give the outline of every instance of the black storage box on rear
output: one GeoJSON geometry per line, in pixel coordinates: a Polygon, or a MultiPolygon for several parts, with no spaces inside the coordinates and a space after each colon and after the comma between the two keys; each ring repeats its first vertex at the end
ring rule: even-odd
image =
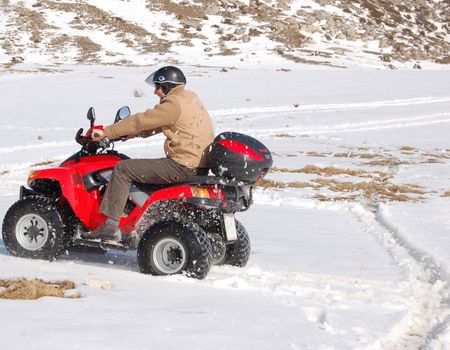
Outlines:
{"type": "Polygon", "coordinates": [[[254,182],[258,179],[264,177],[272,165],[273,161],[270,151],[259,141],[247,135],[234,132],[225,132],[218,135],[215,139],[213,143],[209,154],[211,171],[217,176],[247,182],[254,182]]]}

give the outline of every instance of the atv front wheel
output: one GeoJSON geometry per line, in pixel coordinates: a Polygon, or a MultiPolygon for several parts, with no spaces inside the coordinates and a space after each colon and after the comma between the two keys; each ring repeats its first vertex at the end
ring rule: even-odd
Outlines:
{"type": "Polygon", "coordinates": [[[140,240],[138,248],[138,262],[141,272],[156,275],[169,275],[183,273],[190,277],[201,279],[205,278],[213,263],[213,252],[211,244],[205,233],[198,225],[191,223],[184,223],[173,221],[168,221],[156,224],[149,228],[140,240]]]}
{"type": "Polygon", "coordinates": [[[7,212],[3,222],[2,234],[4,243],[7,249],[11,255],[20,257],[52,260],[62,253],[64,246],[64,242],[63,238],[64,228],[61,217],[53,200],[45,197],[35,196],[30,196],[22,199],[13,204],[7,212]]]}

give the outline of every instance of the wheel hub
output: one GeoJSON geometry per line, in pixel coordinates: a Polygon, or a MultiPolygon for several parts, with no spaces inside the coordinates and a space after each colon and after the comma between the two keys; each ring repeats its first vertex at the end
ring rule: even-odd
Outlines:
{"type": "Polygon", "coordinates": [[[219,234],[212,234],[210,238],[213,246],[214,263],[217,264],[221,264],[223,261],[225,257],[226,249],[226,245],[222,238],[219,234]]]}
{"type": "Polygon", "coordinates": [[[28,228],[25,227],[26,232],[24,232],[24,235],[27,235],[31,243],[34,240],[36,243],[37,241],[38,236],[44,236],[44,234],[42,233],[44,230],[44,228],[40,228],[36,225],[38,224],[34,224],[28,228]]]}
{"type": "Polygon", "coordinates": [[[171,246],[167,252],[167,258],[169,263],[174,264],[180,264],[182,260],[182,253],[179,247],[175,247],[171,246]]]}
{"type": "Polygon", "coordinates": [[[33,251],[37,250],[43,247],[47,241],[49,236],[49,232],[47,224],[45,220],[40,216],[36,214],[28,214],[23,216],[17,221],[16,228],[16,238],[19,244],[24,248],[28,250],[33,251]]]}
{"type": "Polygon", "coordinates": [[[164,238],[157,243],[153,249],[153,261],[155,265],[162,273],[167,274],[172,274],[180,272],[184,265],[187,258],[186,252],[182,244],[177,240],[173,238],[164,238]]]}

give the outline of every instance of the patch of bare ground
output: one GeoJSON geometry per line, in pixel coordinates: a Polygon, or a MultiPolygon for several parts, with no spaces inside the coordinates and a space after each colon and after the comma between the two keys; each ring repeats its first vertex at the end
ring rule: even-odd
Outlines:
{"type": "Polygon", "coordinates": [[[274,167],[270,170],[273,172],[298,173],[312,174],[324,176],[347,175],[361,177],[377,177],[386,178],[391,177],[386,173],[377,171],[375,172],[370,172],[363,170],[344,169],[340,168],[332,167],[323,167],[323,168],[313,165],[308,165],[304,167],[299,169],[280,168],[274,167]]]}
{"type": "Polygon", "coordinates": [[[314,151],[309,151],[305,154],[308,156],[313,157],[326,157],[331,153],[321,153],[314,151]]]}
{"type": "Polygon", "coordinates": [[[256,182],[256,186],[262,188],[313,188],[317,189],[320,187],[316,185],[311,183],[303,182],[287,182],[277,181],[266,179],[261,179],[256,182]]]}
{"type": "MultiPolygon", "coordinates": [[[[325,195],[320,193],[312,197],[324,201],[328,200],[337,201],[344,200],[348,201],[355,200],[362,197],[373,202],[381,200],[384,201],[417,201],[423,199],[419,196],[427,193],[418,186],[409,184],[396,184],[385,181],[378,181],[372,180],[365,182],[340,182],[334,179],[322,178],[318,178],[308,182],[286,182],[264,179],[257,181],[256,186],[260,188],[311,188],[315,190],[325,189],[340,194],[336,196],[325,195]]],[[[450,196],[450,192],[446,193],[450,196]]]]}
{"type": "Polygon", "coordinates": [[[207,19],[204,6],[212,3],[216,3],[216,1],[195,1],[200,4],[193,4],[186,1],[175,2],[168,0],[153,0],[146,2],[146,6],[149,10],[156,11],[164,11],[168,13],[174,14],[176,17],[180,18],[203,19],[207,19]]]}
{"type": "Polygon", "coordinates": [[[47,23],[43,15],[39,12],[35,10],[29,9],[24,6],[12,4],[8,1],[2,1],[1,5],[2,15],[3,16],[9,15],[7,27],[5,34],[0,43],[1,48],[10,56],[12,56],[11,61],[7,68],[9,68],[18,63],[22,63],[24,59],[20,56],[24,51],[26,47],[20,43],[22,33],[26,33],[31,43],[30,47],[37,47],[37,44],[41,43],[45,37],[44,30],[56,28],[47,23]]]}
{"type": "Polygon", "coordinates": [[[51,164],[55,162],[54,160],[46,160],[48,161],[43,161],[34,163],[30,165],[30,167],[34,167],[47,165],[51,164]]]}
{"type": "MultiPolygon", "coordinates": [[[[205,9],[202,5],[202,1],[198,4],[192,4],[186,1],[182,1],[177,3],[167,0],[158,0],[154,1],[146,1],[146,7],[152,11],[162,11],[174,15],[181,25],[181,28],[176,30],[181,35],[181,39],[172,41],[172,44],[180,44],[186,46],[193,46],[191,39],[197,38],[202,39],[206,39],[206,37],[201,34],[203,27],[203,20],[209,19],[208,18],[205,13],[205,9]]],[[[169,29],[170,25],[165,28],[169,29]]],[[[213,1],[208,3],[213,3],[213,1]]]]}
{"type": "Polygon", "coordinates": [[[385,156],[380,154],[374,153],[360,153],[351,151],[347,152],[340,152],[336,153],[328,152],[324,152],[320,153],[315,151],[310,151],[306,153],[308,156],[315,157],[326,157],[347,158],[356,158],[367,159],[380,158],[384,158],[385,156]]]}
{"type": "MultiPolygon", "coordinates": [[[[71,23],[72,28],[83,30],[87,29],[96,30],[104,30],[106,34],[114,34],[120,41],[128,46],[142,52],[157,52],[162,53],[167,52],[171,45],[169,41],[161,39],[156,36],[137,24],[134,24],[100,9],[97,7],[84,2],[78,1],[74,3],[51,1],[53,0],[40,0],[40,7],[55,11],[76,14],[71,23]]],[[[79,38],[76,46],[87,46],[90,54],[91,43],[79,43],[79,38]]]]}
{"type": "Polygon", "coordinates": [[[290,134],[276,134],[275,137],[286,138],[295,138],[295,136],[290,134]]]}
{"type": "Polygon", "coordinates": [[[434,152],[426,152],[422,153],[422,156],[435,158],[440,159],[450,159],[450,152],[448,151],[437,150],[434,152]]]}
{"type": "Polygon", "coordinates": [[[48,296],[64,298],[81,298],[81,294],[77,293],[68,295],[64,292],[77,288],[74,282],[66,280],[64,281],[50,282],[39,279],[27,279],[23,278],[14,280],[10,279],[0,279],[0,298],[7,299],[34,300],[43,297],[48,296]]]}
{"type": "Polygon", "coordinates": [[[333,179],[318,178],[320,179],[311,180],[333,192],[358,192],[365,198],[373,201],[378,199],[396,201],[414,201],[422,199],[416,195],[421,195],[426,193],[418,186],[402,184],[396,184],[387,182],[371,181],[354,183],[352,182],[339,182],[333,179]]]}
{"type": "Polygon", "coordinates": [[[383,157],[382,155],[370,153],[360,153],[349,152],[345,153],[333,153],[332,155],[333,157],[344,158],[355,158],[368,159],[379,158],[383,157]]]}
{"type": "Polygon", "coordinates": [[[403,151],[413,151],[417,150],[413,147],[409,146],[404,146],[400,147],[400,150],[403,151]]]}
{"type": "Polygon", "coordinates": [[[329,196],[322,194],[316,194],[318,195],[314,195],[312,198],[318,199],[318,200],[323,202],[328,201],[354,201],[358,198],[357,197],[356,195],[342,196],[329,196]]]}
{"type": "Polygon", "coordinates": [[[51,67],[38,67],[35,69],[39,72],[46,73],[64,73],[72,71],[71,69],[64,69],[51,67]]]}
{"type": "Polygon", "coordinates": [[[361,163],[361,165],[372,166],[394,167],[399,166],[397,165],[411,164],[411,162],[406,161],[402,161],[398,159],[394,158],[390,158],[388,159],[383,159],[366,162],[361,163]]]}
{"type": "Polygon", "coordinates": [[[444,162],[438,159],[434,158],[429,158],[424,160],[420,163],[425,164],[429,164],[444,163],[444,162]]]}
{"type": "Polygon", "coordinates": [[[297,56],[291,53],[286,52],[284,48],[278,48],[274,50],[278,55],[290,61],[297,63],[312,65],[316,65],[327,66],[335,68],[341,68],[345,69],[347,67],[334,64],[333,64],[329,61],[313,60],[309,60],[302,57],[297,56]]]}
{"type": "Polygon", "coordinates": [[[94,42],[90,39],[86,37],[81,36],[77,36],[73,38],[73,42],[78,49],[79,49],[80,53],[77,58],[77,62],[82,63],[99,63],[99,58],[97,54],[101,51],[102,47],[98,44],[94,42]]]}

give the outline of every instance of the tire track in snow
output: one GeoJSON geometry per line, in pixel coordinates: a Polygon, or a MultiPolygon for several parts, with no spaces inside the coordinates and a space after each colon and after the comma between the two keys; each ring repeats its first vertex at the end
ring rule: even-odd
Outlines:
{"type": "Polygon", "coordinates": [[[395,249],[399,255],[404,255],[413,272],[412,287],[412,302],[407,315],[401,323],[384,339],[379,340],[372,349],[404,349],[414,343],[416,349],[433,349],[433,343],[450,327],[450,295],[449,291],[450,277],[449,272],[430,254],[414,246],[406,237],[401,228],[396,225],[390,215],[387,208],[384,204],[378,204],[374,217],[375,223],[374,228],[378,224],[381,235],[394,244],[395,249]]]}
{"type": "MultiPolygon", "coordinates": [[[[276,116],[277,115],[308,112],[335,112],[344,110],[367,109],[413,105],[432,104],[450,102],[450,97],[425,97],[419,98],[375,101],[349,103],[321,104],[300,105],[300,107],[288,106],[280,106],[237,108],[213,110],[209,111],[212,117],[223,117],[252,114],[257,115],[257,119],[276,116]]],[[[361,123],[347,123],[329,126],[330,125],[304,126],[296,126],[273,129],[242,129],[241,132],[246,132],[258,136],[269,136],[279,133],[288,132],[291,134],[306,134],[315,135],[342,132],[356,132],[374,130],[427,125],[442,123],[450,123],[450,113],[438,113],[421,116],[368,121],[361,123]]],[[[35,149],[60,148],[67,147],[73,145],[73,141],[56,141],[54,142],[42,142],[25,145],[19,145],[8,147],[0,147],[0,154],[10,153],[35,149]]],[[[34,128],[29,126],[1,125],[0,129],[5,130],[48,131],[59,131],[76,130],[76,128],[69,128],[61,126],[47,127],[40,127],[34,128]]],[[[146,141],[146,145],[153,145],[157,143],[146,141]]]]}
{"type": "Polygon", "coordinates": [[[64,131],[72,131],[74,132],[79,129],[75,128],[67,127],[60,126],[50,127],[37,127],[39,128],[28,126],[22,126],[7,124],[1,125],[0,123],[0,130],[5,131],[5,130],[12,131],[10,130],[17,131],[15,130],[22,131],[30,131],[34,132],[39,131],[37,132],[46,131],[59,131],[57,132],[64,131]]]}
{"type": "Polygon", "coordinates": [[[340,276],[314,273],[278,271],[265,271],[256,267],[252,267],[244,269],[230,267],[215,267],[205,282],[215,287],[224,288],[260,290],[278,296],[291,296],[314,300],[327,305],[339,303],[365,303],[395,309],[406,303],[407,293],[407,283],[400,283],[340,276]]]}
{"type": "Polygon", "coordinates": [[[60,148],[72,146],[74,145],[74,141],[66,141],[58,142],[54,141],[56,142],[45,142],[23,145],[18,145],[7,147],[0,147],[0,154],[14,153],[17,152],[31,150],[54,148],[60,148]]]}
{"type": "MultiPolygon", "coordinates": [[[[434,342],[450,328],[450,296],[449,289],[450,279],[449,272],[444,270],[438,262],[427,253],[416,248],[405,237],[389,216],[387,209],[383,204],[377,204],[375,212],[357,203],[318,203],[312,200],[300,200],[295,197],[286,196],[266,190],[263,194],[255,197],[255,203],[270,205],[285,205],[291,207],[342,210],[349,210],[366,225],[367,232],[379,238],[384,248],[388,250],[399,263],[409,268],[411,277],[406,288],[409,292],[409,298],[403,298],[407,312],[404,318],[393,328],[389,334],[364,349],[369,350],[400,350],[411,349],[432,350],[434,342]]],[[[379,288],[376,283],[369,283],[366,288],[379,288]]],[[[402,298],[397,298],[396,302],[401,302],[402,298]]],[[[333,275],[329,279],[333,281],[333,275]]]]}
{"type": "Polygon", "coordinates": [[[342,133],[349,132],[348,133],[379,130],[394,129],[423,126],[438,124],[446,124],[450,123],[450,113],[436,113],[412,117],[407,117],[382,120],[374,120],[358,123],[347,123],[332,125],[302,126],[293,126],[280,128],[262,129],[242,129],[241,132],[246,133],[250,133],[257,136],[275,136],[282,133],[288,133],[291,135],[318,135],[342,133]]]}
{"type": "Polygon", "coordinates": [[[226,117],[239,115],[258,114],[265,114],[272,113],[276,114],[298,112],[335,112],[345,110],[372,109],[376,108],[391,107],[406,106],[410,105],[413,106],[427,104],[432,104],[450,102],[450,97],[425,97],[421,98],[403,99],[392,100],[370,101],[366,102],[344,103],[318,104],[300,105],[299,107],[289,106],[250,107],[246,108],[240,108],[222,109],[210,111],[211,116],[226,117]]]}
{"type": "MultiPolygon", "coordinates": [[[[17,152],[21,151],[41,149],[47,149],[51,148],[52,149],[59,148],[72,147],[77,144],[73,141],[55,141],[53,142],[43,142],[31,144],[23,145],[19,145],[8,147],[0,147],[0,154],[4,154],[17,152]]],[[[125,145],[121,145],[120,149],[144,148],[150,146],[158,145],[162,143],[161,141],[154,140],[150,141],[143,141],[138,143],[134,143],[125,145]]],[[[77,150],[79,149],[74,149],[74,154],[77,150]]]]}

